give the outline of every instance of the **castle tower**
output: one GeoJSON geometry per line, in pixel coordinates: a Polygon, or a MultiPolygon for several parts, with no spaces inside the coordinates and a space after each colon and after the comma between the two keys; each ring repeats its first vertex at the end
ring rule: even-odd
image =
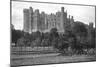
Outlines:
{"type": "Polygon", "coordinates": [[[73,23],[74,21],[73,15],[72,17],[71,15],[70,23],[73,23]]]}
{"type": "Polygon", "coordinates": [[[30,20],[29,22],[29,9],[24,9],[23,12],[23,17],[24,15],[23,21],[24,19],[24,24],[23,31],[25,32],[29,32],[29,26],[30,28],[29,24],[30,20]]]}
{"type": "Polygon", "coordinates": [[[33,32],[32,31],[32,27],[33,21],[33,8],[31,6],[29,9],[29,33],[33,32]]]}
{"type": "Polygon", "coordinates": [[[74,20],[73,16],[71,16],[70,21],[70,26],[71,32],[73,30],[74,24],[74,20]]]}
{"type": "Polygon", "coordinates": [[[39,26],[40,16],[39,11],[40,10],[36,9],[33,15],[33,20],[32,27],[32,31],[36,31],[39,30],[39,26]]]}
{"type": "Polygon", "coordinates": [[[89,28],[92,29],[93,27],[93,22],[90,22],[89,24],[89,28]]]}
{"type": "Polygon", "coordinates": [[[61,7],[61,12],[65,13],[64,12],[64,7],[61,7]]]}
{"type": "Polygon", "coordinates": [[[32,33],[30,32],[32,32],[32,28],[33,16],[33,10],[31,6],[29,9],[25,9],[23,10],[24,20],[24,28],[23,26],[24,30],[23,28],[24,32],[32,33]]]}
{"type": "Polygon", "coordinates": [[[41,30],[44,31],[45,29],[45,12],[41,12],[41,18],[40,16],[41,20],[40,18],[41,22],[40,20],[41,26],[41,30]]]}
{"type": "Polygon", "coordinates": [[[48,17],[47,19],[48,15],[46,13],[45,18],[45,29],[48,29],[48,17]]]}
{"type": "Polygon", "coordinates": [[[38,9],[36,9],[35,12],[36,13],[35,18],[36,21],[35,21],[37,24],[37,30],[40,30],[41,26],[40,25],[40,14],[38,9]]]}
{"type": "Polygon", "coordinates": [[[66,16],[63,14],[65,14],[64,9],[64,7],[61,7],[61,11],[60,24],[60,32],[64,32],[64,25],[66,16]]]}
{"type": "Polygon", "coordinates": [[[71,27],[73,25],[74,21],[74,19],[72,15],[70,21],[71,27]]]}
{"type": "Polygon", "coordinates": [[[67,17],[67,9],[66,11],[66,19],[67,17]]]}
{"type": "Polygon", "coordinates": [[[92,35],[93,26],[93,22],[91,22],[89,23],[88,32],[88,40],[90,45],[91,45],[93,40],[92,35]]]}

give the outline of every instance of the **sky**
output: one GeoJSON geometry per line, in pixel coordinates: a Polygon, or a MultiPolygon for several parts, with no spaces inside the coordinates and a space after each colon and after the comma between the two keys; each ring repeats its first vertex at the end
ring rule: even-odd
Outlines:
{"type": "Polygon", "coordinates": [[[39,9],[40,14],[42,11],[43,11],[48,14],[53,13],[55,14],[56,12],[61,11],[61,7],[64,7],[65,8],[65,12],[67,12],[67,14],[73,16],[75,21],[80,21],[86,24],[89,24],[89,22],[93,22],[95,27],[95,7],[91,6],[86,6],[74,5],[70,5],[58,4],[54,4],[42,3],[28,2],[24,2],[12,1],[11,7],[12,5],[11,9],[12,15],[11,13],[12,20],[11,21],[13,22],[10,22],[14,25],[15,29],[19,29],[22,30],[23,28],[23,9],[25,8],[29,9],[30,5],[33,9],[34,12],[35,9],[39,9]]]}

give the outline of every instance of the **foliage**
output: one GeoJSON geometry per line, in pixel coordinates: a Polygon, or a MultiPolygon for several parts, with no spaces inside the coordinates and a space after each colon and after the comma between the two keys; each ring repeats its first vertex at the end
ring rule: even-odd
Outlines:
{"type": "Polygon", "coordinates": [[[23,37],[19,39],[18,38],[17,45],[18,46],[22,46],[20,47],[25,46],[30,46],[30,40],[23,37]]]}
{"type": "Polygon", "coordinates": [[[87,29],[85,25],[86,24],[84,24],[81,22],[77,21],[76,23],[75,21],[72,31],[75,35],[82,36],[87,36],[87,32],[88,34],[87,29]]]}
{"type": "Polygon", "coordinates": [[[23,35],[23,31],[12,29],[11,30],[11,34],[12,36],[11,37],[12,43],[16,43],[18,39],[22,37],[23,35]]]}
{"type": "MultiPolygon", "coordinates": [[[[74,53],[78,53],[78,54],[82,53],[84,49],[88,49],[95,48],[96,43],[95,45],[96,40],[95,42],[96,37],[95,28],[91,29],[90,34],[92,35],[90,36],[89,37],[89,33],[88,26],[80,22],[75,22],[72,24],[74,24],[72,28],[71,29],[67,31],[67,30],[66,28],[66,32],[62,33],[58,33],[57,28],[52,28],[50,31],[50,32],[43,33],[39,31],[33,32],[31,34],[18,30],[12,29],[12,33],[11,31],[12,37],[12,42],[16,43],[17,46],[22,46],[20,47],[24,46],[28,46],[32,47],[37,46],[52,46],[56,49],[57,49],[63,53],[72,53],[70,54],[74,53]],[[90,39],[88,38],[90,37],[90,39]]],[[[90,52],[92,52],[91,50],[90,52]]]]}

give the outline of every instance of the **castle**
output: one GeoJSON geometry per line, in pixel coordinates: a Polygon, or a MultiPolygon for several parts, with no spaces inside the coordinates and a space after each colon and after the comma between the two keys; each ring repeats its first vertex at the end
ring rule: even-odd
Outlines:
{"type": "Polygon", "coordinates": [[[29,9],[25,9],[23,10],[24,16],[23,21],[24,19],[24,27],[23,28],[24,32],[26,32],[30,33],[35,31],[48,32],[49,32],[51,28],[57,28],[58,32],[64,32],[64,28],[67,27],[67,29],[70,29],[71,24],[74,22],[73,15],[71,18],[69,14],[69,16],[67,19],[67,10],[65,13],[64,8],[65,7],[61,7],[61,11],[56,12],[56,14],[51,14],[53,13],[49,14],[49,15],[44,12],[42,12],[40,13],[38,9],[34,10],[33,9],[32,7],[29,7],[29,9]]]}

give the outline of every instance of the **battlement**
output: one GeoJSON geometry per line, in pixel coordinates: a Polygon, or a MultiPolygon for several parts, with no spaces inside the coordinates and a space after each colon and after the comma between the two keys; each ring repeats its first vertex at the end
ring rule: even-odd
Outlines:
{"type": "MultiPolygon", "coordinates": [[[[24,19],[24,24],[26,25],[30,22],[31,26],[32,30],[31,28],[32,32],[34,30],[44,31],[49,30],[53,28],[57,28],[58,30],[58,32],[64,32],[64,27],[66,22],[68,25],[69,21],[66,20],[70,20],[73,19],[74,21],[73,16],[71,18],[70,15],[68,19],[67,16],[67,9],[65,13],[64,11],[64,7],[61,7],[61,11],[56,12],[56,14],[52,13],[50,14],[46,14],[46,13],[42,11],[40,14],[39,9],[35,9],[34,12],[32,7],[29,7],[29,9],[24,9],[24,11],[23,9],[24,13],[28,13],[29,12],[29,16],[30,15],[32,15],[30,18],[26,19],[24,19]],[[32,22],[29,21],[34,20],[32,22]],[[27,22],[28,23],[25,22],[26,20],[27,22]],[[28,11],[30,11],[32,12],[30,12],[28,11]]],[[[24,16],[25,18],[25,15],[24,16]]]]}
{"type": "Polygon", "coordinates": [[[25,13],[29,12],[29,9],[24,9],[23,12],[25,13]]]}

